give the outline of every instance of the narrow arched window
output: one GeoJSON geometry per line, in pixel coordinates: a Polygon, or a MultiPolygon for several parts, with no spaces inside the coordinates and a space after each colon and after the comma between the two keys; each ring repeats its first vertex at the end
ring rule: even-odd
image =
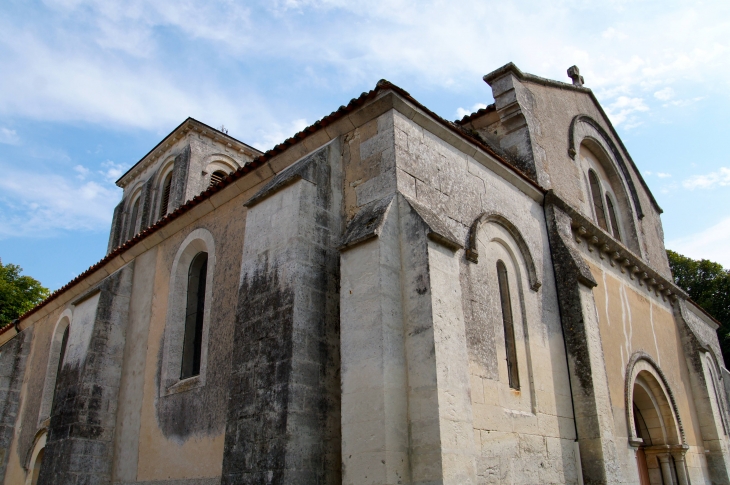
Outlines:
{"type": "Polygon", "coordinates": [[[616,213],[614,205],[611,198],[607,192],[606,195],[606,208],[607,206],[610,221],[613,235],[616,239],[620,241],[622,240],[620,232],[616,213]]]}
{"type": "Polygon", "coordinates": [[[53,402],[55,402],[58,387],[60,383],[59,378],[62,370],[68,343],[70,328],[69,324],[64,331],[61,343],[59,358],[56,373],[56,378],[53,397],[53,402]]]}
{"type": "Polygon", "coordinates": [[[497,263],[497,271],[502,314],[503,323],[508,377],[510,388],[520,390],[517,359],[513,317],[507,269],[500,259],[497,263]]]}
{"type": "Polygon", "coordinates": [[[162,193],[160,209],[160,217],[164,217],[168,213],[170,197],[172,176],[172,171],[166,175],[162,187],[162,193]]]}
{"type": "Polygon", "coordinates": [[[589,170],[589,179],[593,203],[597,221],[601,228],[608,231],[607,223],[604,208],[602,194],[598,177],[593,170],[589,170]]]}
{"type": "Polygon", "coordinates": [[[186,316],[184,332],[181,374],[181,379],[200,375],[203,326],[208,256],[207,252],[200,252],[192,260],[188,273],[186,316]]]}
{"type": "Polygon", "coordinates": [[[139,212],[140,198],[138,197],[134,203],[131,214],[130,221],[129,230],[127,239],[133,238],[137,233],[138,218],[139,212]]]}
{"type": "Polygon", "coordinates": [[[222,181],[227,175],[225,172],[221,171],[216,171],[211,174],[210,185],[211,186],[215,185],[222,181]]]}

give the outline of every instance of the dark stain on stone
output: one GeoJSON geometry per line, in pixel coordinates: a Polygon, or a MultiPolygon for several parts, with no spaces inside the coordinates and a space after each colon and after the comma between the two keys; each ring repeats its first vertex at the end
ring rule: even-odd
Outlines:
{"type": "Polygon", "coordinates": [[[98,284],[99,298],[92,329],[88,348],[80,350],[85,354],[80,362],[65,362],[58,376],[43,462],[38,481],[39,485],[52,484],[108,483],[111,478],[113,445],[112,441],[116,424],[116,412],[121,372],[109,372],[108,369],[122,369],[123,345],[119,345],[125,337],[133,264],[129,264],[98,284]]]}
{"type": "Polygon", "coordinates": [[[20,403],[20,392],[26,367],[27,359],[30,350],[34,327],[30,327],[14,337],[0,348],[0,398],[0,448],[0,481],[4,481],[9,455],[10,446],[13,439],[20,403]]]}

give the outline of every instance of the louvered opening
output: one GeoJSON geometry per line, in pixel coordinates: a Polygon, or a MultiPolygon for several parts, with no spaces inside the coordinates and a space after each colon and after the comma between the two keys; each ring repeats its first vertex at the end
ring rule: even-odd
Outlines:
{"type": "Polygon", "coordinates": [[[225,172],[221,171],[216,171],[212,173],[210,181],[210,186],[213,186],[217,184],[223,180],[227,175],[225,172]]]}
{"type": "Polygon", "coordinates": [[[166,177],[163,184],[163,190],[161,203],[160,210],[160,217],[165,216],[168,212],[169,206],[168,208],[170,196],[171,186],[172,171],[166,177]]]}

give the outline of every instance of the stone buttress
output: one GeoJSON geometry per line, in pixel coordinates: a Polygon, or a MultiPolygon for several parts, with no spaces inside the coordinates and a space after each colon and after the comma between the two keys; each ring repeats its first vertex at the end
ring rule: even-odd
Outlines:
{"type": "Polygon", "coordinates": [[[105,279],[95,288],[75,302],[74,323],[70,333],[64,363],[57,379],[56,394],[52,410],[44,459],[38,482],[43,485],[48,484],[109,483],[112,477],[113,443],[126,333],[127,320],[132,284],[133,262],[105,279]]]}
{"type": "Polygon", "coordinates": [[[340,484],[339,313],[337,295],[339,271],[335,242],[339,234],[339,216],[331,184],[332,158],[339,155],[337,147],[329,144],[283,171],[247,203],[248,208],[234,340],[222,476],[222,484],[260,483],[340,484]]]}

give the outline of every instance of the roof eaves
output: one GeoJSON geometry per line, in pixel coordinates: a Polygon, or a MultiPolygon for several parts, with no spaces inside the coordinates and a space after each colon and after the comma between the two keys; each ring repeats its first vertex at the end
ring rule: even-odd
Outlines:
{"type": "MultiPolygon", "coordinates": [[[[478,139],[463,132],[457,125],[445,120],[414,99],[408,92],[386,80],[381,79],[373,90],[363,93],[357,98],[353,98],[347,106],[343,106],[270,149],[210,187],[138,234],[113,250],[98,262],[90,267],[68,283],[55,291],[35,307],[19,317],[20,321],[35,313],[88,276],[133,246],[170,223],[216,193],[260,167],[277,155],[323,128],[331,124],[372,100],[385,91],[391,90],[403,97],[454,133],[488,153],[525,181],[543,193],[543,189],[493,149],[478,139]]],[[[0,335],[8,330],[8,325],[0,329],[0,335]]],[[[194,119],[188,118],[181,126],[186,122],[194,119]]]]}

